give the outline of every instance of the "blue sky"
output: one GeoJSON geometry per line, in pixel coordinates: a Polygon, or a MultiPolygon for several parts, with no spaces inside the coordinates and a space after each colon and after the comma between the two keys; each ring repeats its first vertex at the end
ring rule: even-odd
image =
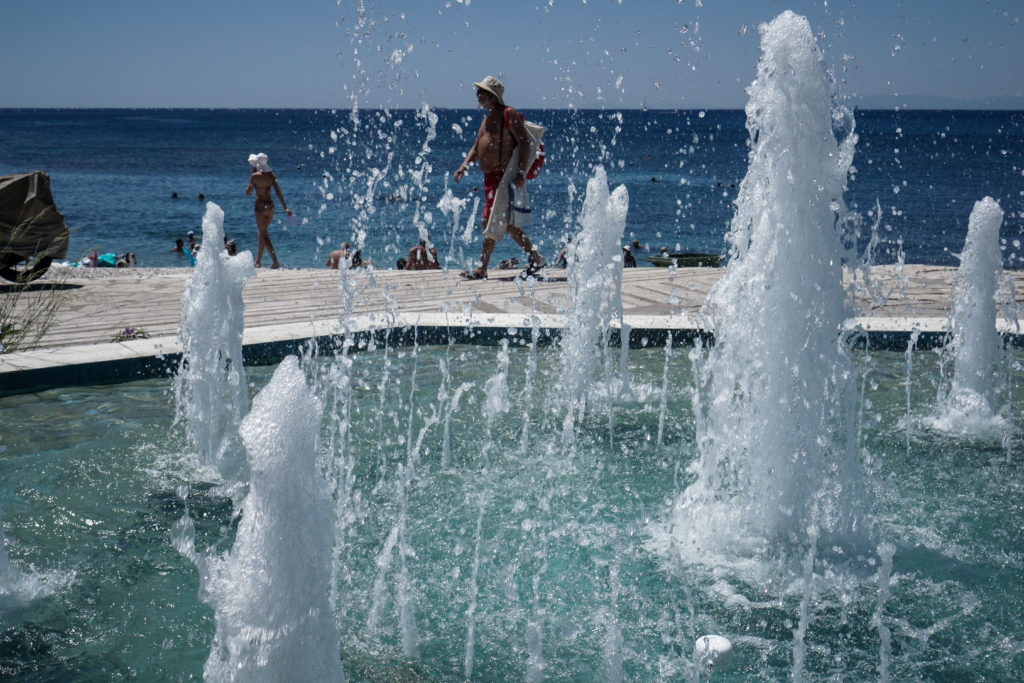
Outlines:
{"type": "Polygon", "coordinates": [[[742,108],[759,53],[758,26],[788,8],[809,18],[835,74],[840,95],[869,106],[990,106],[1024,108],[1024,0],[992,3],[981,0],[906,1],[642,0],[296,0],[290,1],[182,0],[166,3],[132,0],[37,0],[31,3],[3,2],[5,80],[0,91],[0,107],[310,107],[391,106],[474,107],[471,82],[492,73],[506,82],[508,102],[522,108],[607,107],[742,108]]]}

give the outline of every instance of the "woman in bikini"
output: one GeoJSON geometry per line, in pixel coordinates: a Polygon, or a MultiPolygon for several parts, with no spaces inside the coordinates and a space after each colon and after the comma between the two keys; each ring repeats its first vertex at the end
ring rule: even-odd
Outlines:
{"type": "Polygon", "coordinates": [[[274,204],[270,194],[271,187],[275,191],[289,217],[293,212],[288,209],[274,174],[267,164],[268,158],[265,153],[249,155],[248,160],[253,169],[250,178],[249,184],[245,191],[247,196],[251,196],[254,189],[256,193],[255,206],[255,217],[258,229],[258,238],[257,255],[254,264],[257,268],[261,267],[261,260],[265,248],[273,259],[272,270],[280,267],[275,251],[269,237],[268,227],[274,217],[274,204]]]}

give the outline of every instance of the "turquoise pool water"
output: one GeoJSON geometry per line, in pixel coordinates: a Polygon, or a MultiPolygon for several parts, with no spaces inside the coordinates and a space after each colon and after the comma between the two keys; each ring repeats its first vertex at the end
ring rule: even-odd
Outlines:
{"type": "MultiPolygon", "coordinates": [[[[1024,500],[1019,449],[1007,433],[956,437],[928,429],[943,372],[937,353],[916,353],[909,384],[904,353],[859,353],[855,359],[863,374],[863,444],[877,547],[893,546],[891,565],[880,553],[844,559],[822,550],[806,583],[799,548],[771,547],[758,559],[682,563],[656,542],[674,499],[689,481],[686,467],[695,456],[689,349],[633,349],[628,356],[631,396],[607,400],[609,383],[594,382],[573,449],[562,441],[558,351],[511,346],[506,386],[497,386],[499,348],[459,346],[379,350],[351,356],[351,403],[340,403],[327,388],[334,360],[307,361],[305,373],[326,407],[316,457],[325,473],[341,460],[350,468],[337,567],[339,655],[349,681],[463,679],[470,651],[473,679],[676,680],[690,676],[694,638],[716,632],[733,640],[734,665],[714,680],[777,680],[789,678],[801,610],[807,609],[804,674],[807,679],[875,680],[883,670],[894,680],[1010,680],[1024,678],[1024,500]],[[410,438],[421,454],[406,487],[405,553],[387,547],[402,509],[398,474],[409,461],[410,438]],[[408,656],[401,605],[410,603],[415,656],[408,656]],[[507,398],[507,411],[481,411],[488,396],[507,398]],[[350,429],[339,431],[339,417],[347,405],[350,429]],[[400,585],[403,558],[409,583],[400,585]]],[[[181,680],[201,678],[216,628],[212,608],[199,599],[198,568],[171,545],[172,529],[185,513],[185,494],[201,552],[229,551],[238,525],[231,499],[188,449],[168,379],[73,388],[0,398],[4,426],[0,457],[0,494],[6,566],[0,602],[0,674],[11,680],[181,680]]],[[[1022,427],[1021,351],[1013,351],[1002,410],[1017,435],[1022,427]]],[[[269,382],[273,367],[247,368],[252,395],[269,382]]]]}

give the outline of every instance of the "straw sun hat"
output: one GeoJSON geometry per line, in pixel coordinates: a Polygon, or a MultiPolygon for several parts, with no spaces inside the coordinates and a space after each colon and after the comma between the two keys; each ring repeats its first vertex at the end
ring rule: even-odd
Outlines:
{"type": "Polygon", "coordinates": [[[503,98],[504,86],[498,79],[492,76],[487,76],[480,82],[474,82],[473,85],[478,88],[487,91],[496,97],[499,105],[504,105],[503,98]]]}

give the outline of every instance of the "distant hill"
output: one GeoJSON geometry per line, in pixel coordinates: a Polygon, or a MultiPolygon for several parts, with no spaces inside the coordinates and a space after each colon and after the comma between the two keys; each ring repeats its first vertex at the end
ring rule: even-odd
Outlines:
{"type": "Polygon", "coordinates": [[[1024,110],[1024,96],[1009,97],[1005,96],[995,96],[981,99],[965,100],[949,97],[922,95],[907,95],[903,96],[883,95],[873,95],[861,97],[851,97],[848,102],[862,109],[893,109],[897,107],[904,109],[946,109],[991,110],[1024,110]]]}

